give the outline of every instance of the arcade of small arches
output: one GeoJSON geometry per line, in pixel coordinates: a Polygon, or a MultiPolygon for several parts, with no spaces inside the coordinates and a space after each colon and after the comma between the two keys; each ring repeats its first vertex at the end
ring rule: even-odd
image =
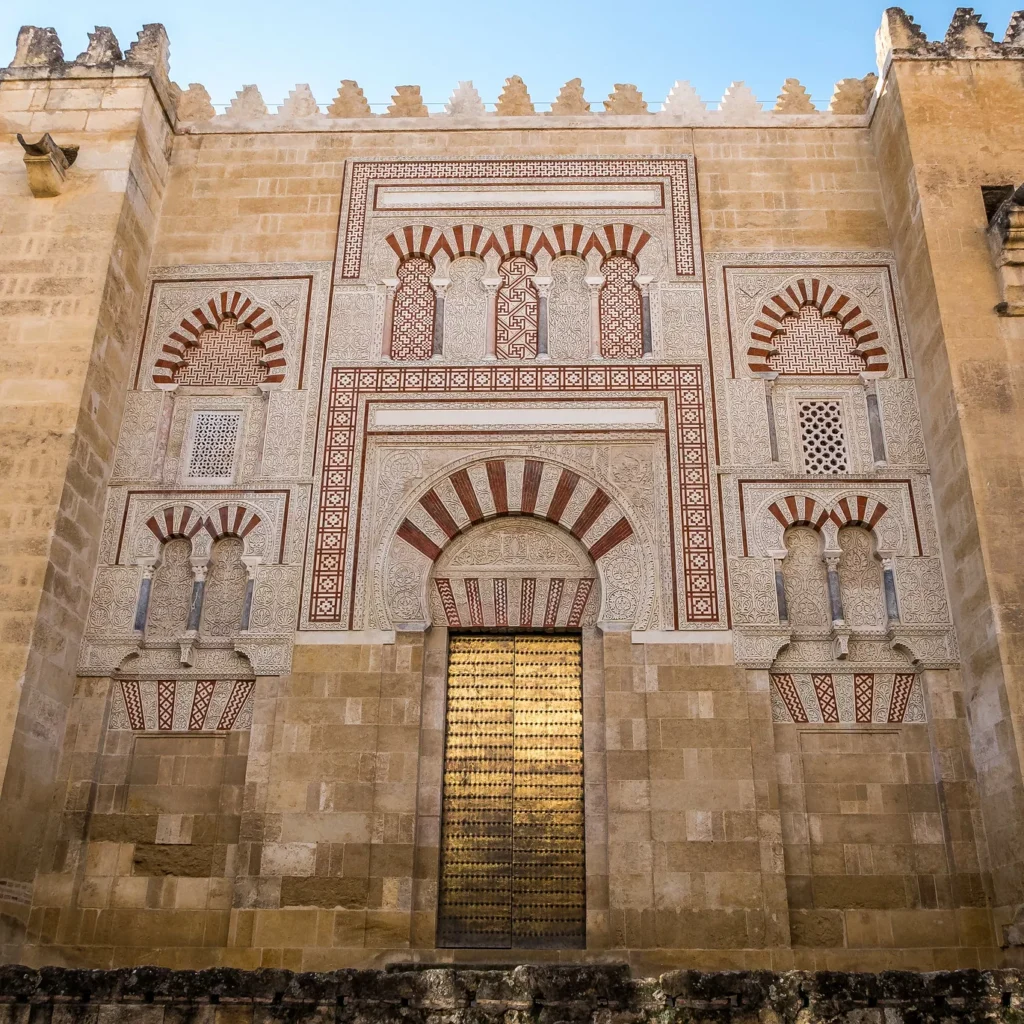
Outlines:
{"type": "Polygon", "coordinates": [[[261,515],[243,505],[223,505],[204,516],[188,505],[172,505],[149,517],[144,523],[157,542],[156,555],[142,560],[143,574],[138,594],[134,627],[148,640],[177,640],[187,634],[211,637],[228,637],[248,628],[256,569],[261,559],[249,551],[246,541],[261,524],[261,515]]]}
{"type": "Polygon", "coordinates": [[[899,623],[900,617],[893,552],[880,546],[877,527],[889,510],[883,502],[864,495],[844,496],[829,508],[809,496],[790,495],[768,506],[780,529],[777,549],[769,553],[774,559],[779,620],[796,632],[816,632],[841,629],[881,632],[899,623]]]}
{"type": "Polygon", "coordinates": [[[443,231],[427,225],[413,225],[394,231],[385,239],[397,258],[396,277],[389,281],[385,318],[383,355],[395,360],[425,360],[443,355],[445,294],[450,282],[446,270],[454,259],[473,258],[483,261],[486,269],[481,284],[487,294],[485,341],[480,357],[499,359],[547,358],[548,354],[548,298],[552,282],[551,261],[569,255],[587,261],[585,280],[591,298],[591,357],[613,359],[641,358],[652,353],[649,285],[654,278],[642,273],[638,257],[652,238],[646,230],[629,224],[612,224],[595,231],[578,224],[564,224],[543,231],[530,225],[510,225],[493,232],[479,225],[460,225],[443,231]]]}

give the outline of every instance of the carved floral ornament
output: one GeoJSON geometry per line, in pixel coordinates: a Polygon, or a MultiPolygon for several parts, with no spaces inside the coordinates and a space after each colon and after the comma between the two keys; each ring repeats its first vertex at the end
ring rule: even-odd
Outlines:
{"type": "Polygon", "coordinates": [[[387,629],[400,622],[422,622],[434,617],[450,625],[577,625],[598,620],[630,623],[644,629],[653,612],[656,589],[653,548],[642,527],[620,497],[571,468],[547,460],[497,457],[470,463],[439,475],[402,509],[387,531],[391,536],[377,574],[381,626],[387,629]]]}
{"type": "Polygon", "coordinates": [[[171,391],[183,384],[194,386],[255,386],[264,389],[284,383],[286,373],[285,340],[268,306],[244,290],[218,290],[187,313],[166,335],[153,365],[152,382],[158,389],[171,391]]]}

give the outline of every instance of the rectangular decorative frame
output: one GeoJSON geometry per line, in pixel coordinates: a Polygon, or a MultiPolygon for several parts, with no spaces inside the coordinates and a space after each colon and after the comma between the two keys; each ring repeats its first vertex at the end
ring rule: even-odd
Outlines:
{"type": "Polygon", "coordinates": [[[337,254],[340,280],[358,280],[363,274],[364,242],[368,215],[373,209],[373,182],[382,181],[392,184],[429,182],[433,184],[502,183],[609,183],[634,184],[641,180],[664,183],[669,198],[674,256],[672,263],[677,277],[698,279],[701,272],[694,164],[691,156],[670,158],[560,159],[500,160],[488,159],[417,161],[353,161],[349,167],[342,203],[344,227],[339,234],[337,254]]]}
{"type": "Polygon", "coordinates": [[[330,373],[326,408],[320,441],[319,487],[314,492],[310,523],[315,525],[308,539],[301,629],[353,629],[352,582],[354,567],[352,515],[360,489],[367,400],[393,395],[416,397],[475,395],[486,397],[570,396],[661,392],[669,396],[676,427],[676,441],[670,466],[670,486],[678,508],[684,602],[676,624],[721,628],[726,621],[725,582],[718,568],[723,565],[717,503],[713,498],[711,453],[704,367],[692,365],[587,366],[381,367],[334,367],[330,373]]]}

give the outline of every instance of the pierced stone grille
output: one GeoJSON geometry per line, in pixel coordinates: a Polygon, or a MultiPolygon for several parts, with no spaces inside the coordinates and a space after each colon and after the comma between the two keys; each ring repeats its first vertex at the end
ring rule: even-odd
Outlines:
{"type": "Polygon", "coordinates": [[[399,282],[394,298],[392,335],[390,353],[394,360],[428,360],[432,352],[436,297],[430,282],[433,271],[432,265],[427,259],[416,257],[405,260],[398,269],[397,275],[399,282]]]}
{"type": "Polygon", "coordinates": [[[838,474],[849,472],[849,462],[840,402],[835,401],[814,400],[799,402],[799,418],[805,468],[808,473],[821,474],[838,474]]]}
{"type": "Polygon", "coordinates": [[[630,257],[622,255],[614,255],[605,260],[602,266],[605,282],[600,291],[599,306],[601,353],[603,357],[612,359],[639,358],[643,355],[643,321],[641,292],[635,281],[638,267],[630,257]]]}
{"type": "Polygon", "coordinates": [[[205,331],[201,336],[199,347],[187,349],[185,365],[176,373],[174,380],[180,385],[193,386],[255,386],[265,381],[267,372],[260,362],[262,351],[253,344],[254,331],[239,326],[236,320],[224,319],[216,330],[205,331]]]}
{"type": "Polygon", "coordinates": [[[191,433],[192,441],[187,462],[186,477],[191,480],[216,481],[230,482],[233,478],[242,413],[235,411],[199,411],[194,414],[191,433]]]}
{"type": "Polygon", "coordinates": [[[769,366],[782,375],[857,375],[865,369],[865,363],[855,350],[853,339],[844,333],[838,320],[833,317],[826,317],[813,305],[801,306],[798,315],[784,318],[782,331],[772,340],[779,352],[768,357],[769,366]]]}

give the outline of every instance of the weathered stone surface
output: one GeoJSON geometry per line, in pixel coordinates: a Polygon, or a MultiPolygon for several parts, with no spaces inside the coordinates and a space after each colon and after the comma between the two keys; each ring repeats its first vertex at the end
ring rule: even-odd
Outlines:
{"type": "Polygon", "coordinates": [[[1024,987],[1019,971],[980,972],[968,970],[929,974],[895,971],[878,974],[748,971],[711,973],[684,969],[650,979],[631,977],[627,966],[613,964],[576,967],[533,965],[505,969],[395,964],[386,969],[295,973],[281,969],[175,971],[157,968],[92,971],[57,968],[0,967],[0,1005],[61,1006],[62,1020],[85,1023],[98,1011],[128,1023],[166,1019],[169,1013],[199,1015],[205,1005],[232,1006],[232,1020],[303,1020],[431,1022],[442,1019],[453,1024],[508,1020],[523,1022],[719,1022],[843,1022],[847,1024],[1015,1021],[1019,1016],[1024,987]]]}

